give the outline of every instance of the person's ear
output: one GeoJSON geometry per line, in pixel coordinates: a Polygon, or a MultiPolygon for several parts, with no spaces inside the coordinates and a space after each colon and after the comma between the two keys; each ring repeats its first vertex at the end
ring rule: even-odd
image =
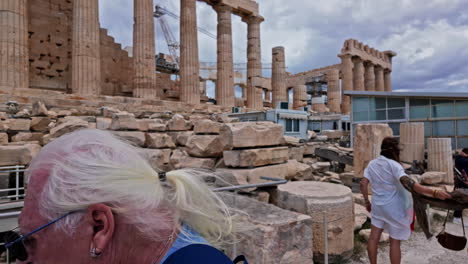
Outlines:
{"type": "Polygon", "coordinates": [[[112,239],[114,233],[115,225],[115,220],[114,216],[110,207],[104,204],[96,204],[89,207],[88,211],[90,223],[93,229],[91,243],[90,247],[91,253],[94,249],[94,253],[98,256],[103,253],[103,252],[109,244],[112,239]]]}

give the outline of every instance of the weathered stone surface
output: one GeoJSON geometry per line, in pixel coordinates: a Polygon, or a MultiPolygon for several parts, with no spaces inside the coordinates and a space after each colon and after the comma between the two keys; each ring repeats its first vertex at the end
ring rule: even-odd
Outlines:
{"type": "Polygon", "coordinates": [[[280,145],[283,141],[283,129],[282,125],[275,124],[270,122],[242,122],[240,123],[232,123],[226,124],[222,127],[220,132],[221,136],[227,140],[234,148],[254,147],[265,146],[271,146],[280,145]]]}
{"type": "Polygon", "coordinates": [[[176,114],[168,121],[167,126],[167,130],[172,131],[184,131],[191,130],[193,126],[192,125],[191,121],[185,119],[182,115],[178,114],[176,114]]]}
{"type": "Polygon", "coordinates": [[[312,167],[315,172],[323,172],[328,171],[331,165],[331,163],[329,162],[318,162],[313,164],[312,163],[312,167]]]}
{"type": "Polygon", "coordinates": [[[145,134],[144,132],[136,131],[112,131],[113,134],[121,138],[122,139],[127,141],[135,145],[142,147],[145,145],[146,137],[145,139],[145,134]]]}
{"type": "Polygon", "coordinates": [[[220,129],[222,125],[221,123],[215,122],[208,119],[204,119],[196,121],[195,120],[194,127],[194,133],[197,134],[218,134],[220,133],[220,129]]]}
{"type": "Polygon", "coordinates": [[[323,221],[325,215],[328,223],[328,250],[330,262],[334,263],[334,258],[339,257],[343,259],[347,259],[351,257],[354,245],[354,205],[351,190],[345,186],[336,184],[307,181],[297,181],[278,186],[278,195],[277,202],[279,207],[285,209],[303,213],[311,216],[313,221],[313,246],[314,258],[317,262],[323,259],[324,249],[324,229],[323,221]]]}
{"type": "Polygon", "coordinates": [[[21,132],[18,133],[12,137],[12,142],[17,142],[34,141],[41,141],[44,134],[42,133],[21,132]]]}
{"type": "Polygon", "coordinates": [[[6,133],[0,133],[0,144],[7,144],[9,142],[8,138],[8,134],[6,133]]]}
{"type": "Polygon", "coordinates": [[[154,170],[158,171],[162,170],[166,171],[172,169],[172,167],[170,164],[170,159],[172,151],[172,149],[141,149],[142,155],[142,156],[146,158],[154,170]]]}
{"type": "Polygon", "coordinates": [[[299,162],[296,160],[289,160],[287,164],[288,164],[288,174],[287,179],[290,180],[312,180],[313,178],[312,171],[312,167],[309,165],[299,162]]]}
{"type": "Polygon", "coordinates": [[[168,136],[169,134],[172,138],[173,142],[175,142],[176,145],[181,146],[186,146],[189,138],[194,134],[193,131],[182,131],[180,132],[168,132],[168,136]]]}
{"type": "Polygon", "coordinates": [[[370,161],[376,158],[380,155],[382,141],[385,137],[389,137],[393,136],[393,132],[391,128],[386,124],[359,124],[356,128],[354,136],[354,167],[355,177],[362,178],[364,170],[367,166],[370,161]]]}
{"type": "Polygon", "coordinates": [[[72,111],[68,110],[60,110],[57,112],[57,116],[60,117],[70,116],[72,115],[72,111]]]}
{"type": "Polygon", "coordinates": [[[93,116],[85,115],[83,116],[65,116],[59,120],[63,121],[62,122],[62,123],[64,122],[77,120],[81,120],[87,122],[96,122],[96,116],[93,116]]]}
{"type": "Polygon", "coordinates": [[[145,145],[149,148],[175,148],[176,146],[169,135],[162,133],[146,133],[146,143],[145,145]]]}
{"type": "Polygon", "coordinates": [[[229,150],[231,147],[227,144],[226,139],[219,135],[192,135],[188,140],[186,147],[187,153],[195,157],[222,157],[224,150],[229,150]]]}
{"type": "Polygon", "coordinates": [[[424,161],[425,141],[424,122],[410,122],[408,123],[400,123],[400,145],[402,149],[400,157],[400,160],[406,162],[411,163],[415,160],[420,161],[424,161]]]}
{"type": "Polygon", "coordinates": [[[267,165],[283,163],[287,161],[289,153],[287,147],[278,147],[274,148],[248,149],[242,150],[238,150],[224,151],[223,156],[225,165],[231,167],[255,167],[267,165]]]}
{"type": "Polygon", "coordinates": [[[353,185],[354,173],[347,172],[345,173],[341,173],[339,176],[340,179],[346,186],[351,187],[353,185]]]}
{"type": "Polygon", "coordinates": [[[305,150],[303,146],[299,146],[301,147],[293,147],[289,148],[289,159],[291,160],[295,160],[301,162],[303,161],[304,151],[305,150]]]}
{"type": "Polygon", "coordinates": [[[216,174],[223,180],[217,180],[216,184],[220,186],[225,186],[228,184],[236,185],[249,184],[262,183],[266,181],[260,178],[264,176],[267,177],[271,177],[281,179],[287,178],[288,174],[288,165],[285,163],[281,164],[261,167],[250,169],[230,169],[222,168],[216,170],[216,174]]]}
{"type": "Polygon", "coordinates": [[[110,118],[101,117],[97,117],[96,120],[96,127],[97,129],[106,130],[110,129],[111,123],[112,123],[112,119],[110,118]]]}
{"type": "Polygon", "coordinates": [[[335,130],[324,130],[320,133],[323,135],[327,136],[329,140],[330,139],[339,139],[347,133],[345,131],[335,130]]]}
{"type": "Polygon", "coordinates": [[[189,168],[199,168],[210,169],[214,168],[215,164],[215,159],[211,158],[198,158],[190,157],[184,150],[176,149],[170,158],[171,165],[176,169],[189,168]]]}
{"type": "Polygon", "coordinates": [[[31,116],[31,115],[28,109],[22,109],[22,110],[14,115],[15,118],[30,118],[31,116]]]}
{"type": "Polygon", "coordinates": [[[45,132],[49,131],[49,127],[48,127],[51,122],[51,120],[50,118],[46,116],[47,117],[33,117],[32,116],[30,129],[33,131],[38,132],[45,132]]]}
{"type": "Polygon", "coordinates": [[[27,144],[15,145],[13,144],[0,146],[0,166],[23,165],[28,165],[35,156],[36,156],[42,147],[38,144],[34,144],[27,144]]]}
{"type": "Polygon", "coordinates": [[[429,138],[427,140],[428,148],[427,146],[428,158],[428,171],[440,171],[448,173],[445,178],[443,183],[452,184],[454,178],[453,169],[454,163],[452,155],[452,145],[451,138],[429,138]]]}
{"type": "Polygon", "coordinates": [[[31,124],[31,120],[27,119],[9,119],[7,120],[8,124],[8,130],[11,131],[29,131],[30,129],[31,124]]]}
{"type": "MultiPolygon", "coordinates": [[[[371,231],[370,229],[364,229],[360,231],[359,230],[359,235],[363,240],[367,242],[369,240],[371,231]]],[[[389,242],[389,234],[385,233],[382,233],[379,243],[384,243],[389,242]]]]}
{"type": "MultiPolygon", "coordinates": [[[[312,248],[312,222],[309,216],[289,211],[243,196],[236,195],[228,193],[221,193],[220,195],[224,202],[235,212],[239,210],[246,213],[235,215],[243,229],[239,234],[239,240],[236,245],[238,254],[241,251],[251,263],[260,264],[274,264],[313,263],[312,248]]],[[[226,245],[225,249],[228,256],[233,255],[233,245],[226,245]]]]}
{"type": "Polygon", "coordinates": [[[354,204],[355,216],[355,225],[354,230],[360,230],[362,227],[370,217],[370,214],[363,205],[361,205],[356,203],[354,204]]]}
{"type": "Polygon", "coordinates": [[[420,177],[420,179],[422,184],[434,185],[435,184],[443,183],[447,176],[447,173],[445,172],[440,172],[430,171],[425,173],[420,177]]]}
{"type": "Polygon", "coordinates": [[[121,112],[122,113],[117,113],[112,116],[112,122],[110,128],[112,130],[138,130],[139,126],[137,120],[136,120],[134,115],[129,113],[121,112]]]}
{"type": "Polygon", "coordinates": [[[50,129],[50,137],[53,138],[57,138],[67,133],[69,133],[78,129],[87,128],[88,128],[88,122],[83,121],[76,119],[78,120],[71,120],[56,126],[54,128],[50,129]]]}
{"type": "Polygon", "coordinates": [[[0,131],[4,132],[8,131],[9,125],[9,121],[7,120],[1,120],[0,123],[0,131]]]}
{"type": "Polygon", "coordinates": [[[47,116],[48,114],[48,110],[43,102],[39,101],[37,101],[33,103],[32,108],[32,115],[35,116],[47,116]]]}
{"type": "Polygon", "coordinates": [[[6,112],[0,112],[0,120],[4,120],[8,119],[8,116],[6,112]]]}
{"type": "Polygon", "coordinates": [[[312,130],[308,130],[307,133],[307,138],[308,140],[315,139],[317,137],[317,133],[316,132],[312,130]]]}

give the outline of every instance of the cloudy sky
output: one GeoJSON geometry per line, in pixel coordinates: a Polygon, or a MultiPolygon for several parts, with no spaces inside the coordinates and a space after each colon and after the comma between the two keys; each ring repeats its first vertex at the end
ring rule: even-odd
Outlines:
{"type": "MultiPolygon", "coordinates": [[[[337,56],[345,40],[349,38],[357,39],[379,50],[393,50],[399,54],[394,59],[393,82],[394,90],[410,90],[417,89],[428,91],[468,92],[468,0],[280,0],[257,0],[260,5],[260,12],[266,18],[262,26],[262,59],[264,63],[271,63],[271,48],[277,46],[285,46],[288,72],[297,73],[341,62],[337,56]]],[[[100,17],[101,27],[107,28],[112,36],[124,46],[132,46],[133,0],[100,0],[100,17]]],[[[233,16],[234,61],[241,63],[246,62],[246,41],[247,27],[238,17],[233,16]]],[[[210,6],[199,2],[197,8],[199,26],[216,34],[216,14],[210,6]]],[[[216,62],[216,40],[199,33],[200,61],[216,62]]],[[[179,0],[154,0],[155,4],[161,4],[174,13],[179,14],[179,0]]],[[[160,28],[157,25],[157,52],[167,52],[167,46],[160,28]]],[[[179,36],[177,20],[167,17],[176,38],[179,36]]]]}

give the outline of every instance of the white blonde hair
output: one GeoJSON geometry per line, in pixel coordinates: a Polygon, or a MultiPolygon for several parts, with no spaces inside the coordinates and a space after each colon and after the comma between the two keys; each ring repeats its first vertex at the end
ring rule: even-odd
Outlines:
{"type": "MultiPolygon", "coordinates": [[[[84,129],[67,134],[53,141],[44,147],[32,163],[28,172],[32,177],[37,170],[46,170],[48,175],[40,200],[40,211],[43,216],[51,220],[69,212],[83,210],[94,204],[103,203],[107,205],[128,224],[132,225],[147,238],[157,241],[167,238],[160,237],[160,231],[175,229],[182,232],[180,224],[186,224],[198,232],[211,243],[219,244],[232,233],[232,221],[228,208],[220,198],[212,192],[199,175],[193,170],[177,170],[166,173],[167,182],[161,182],[158,174],[141,155],[137,148],[117,138],[109,132],[93,129],[84,129]]],[[[65,228],[67,232],[73,232],[83,214],[76,213],[57,223],[58,228],[65,228]]]]}

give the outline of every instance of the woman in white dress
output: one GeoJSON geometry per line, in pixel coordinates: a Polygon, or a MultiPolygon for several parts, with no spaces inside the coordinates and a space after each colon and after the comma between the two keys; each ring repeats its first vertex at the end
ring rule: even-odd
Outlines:
{"type": "Polygon", "coordinates": [[[415,182],[408,177],[399,161],[400,150],[398,140],[394,138],[388,137],[383,140],[381,147],[381,156],[371,161],[364,172],[364,177],[361,181],[361,191],[364,196],[366,208],[371,214],[371,232],[367,248],[370,261],[371,264],[377,264],[378,245],[381,235],[384,230],[389,233],[390,239],[390,259],[392,264],[399,264],[401,260],[400,240],[408,240],[411,234],[411,224],[413,220],[413,210],[412,201],[410,193],[403,188],[403,185],[408,186],[414,191],[429,196],[444,200],[451,197],[447,192],[440,190],[433,190],[425,187],[415,182]],[[369,183],[371,184],[372,196],[372,206],[368,198],[368,187],[369,183]]]}

